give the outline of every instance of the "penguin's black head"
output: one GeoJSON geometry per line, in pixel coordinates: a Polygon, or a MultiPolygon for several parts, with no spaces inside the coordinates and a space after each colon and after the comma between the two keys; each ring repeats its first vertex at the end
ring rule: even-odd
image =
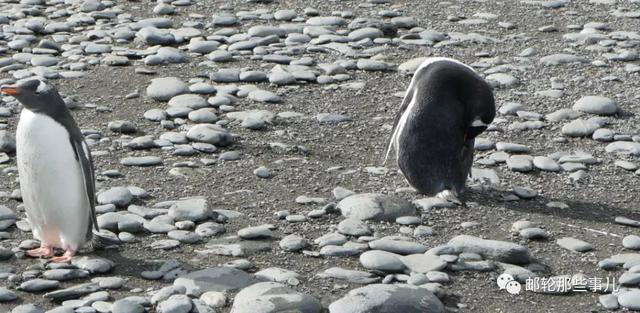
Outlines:
{"type": "Polygon", "coordinates": [[[54,88],[37,79],[33,79],[24,81],[12,86],[1,86],[0,91],[3,94],[10,95],[17,99],[26,108],[30,110],[37,111],[48,109],[47,106],[52,106],[56,105],[58,101],[51,101],[59,99],[59,96],[54,88]]]}

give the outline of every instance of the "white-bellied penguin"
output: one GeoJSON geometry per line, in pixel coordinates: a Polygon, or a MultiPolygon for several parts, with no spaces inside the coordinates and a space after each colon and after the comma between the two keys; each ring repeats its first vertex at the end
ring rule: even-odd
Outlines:
{"type": "Polygon", "coordinates": [[[495,105],[492,90],[488,83],[470,67],[456,60],[445,58],[428,58],[418,68],[414,74],[395,120],[392,134],[390,138],[385,158],[385,163],[391,150],[395,148],[398,166],[409,184],[419,192],[429,196],[438,196],[459,204],[473,160],[474,139],[488,127],[495,117],[495,105]]]}
{"type": "Polygon", "coordinates": [[[98,239],[106,243],[111,241],[97,234],[98,228],[95,213],[95,186],[93,165],[89,149],[80,130],[57,90],[41,81],[33,79],[24,81],[12,86],[1,86],[0,91],[17,99],[23,106],[16,132],[16,154],[21,192],[28,220],[31,225],[34,236],[42,242],[40,248],[29,250],[27,254],[34,257],[52,257],[52,262],[68,262],[83,245],[92,239],[95,231],[98,239]],[[66,250],[62,256],[54,257],[54,247],[66,250]]]}

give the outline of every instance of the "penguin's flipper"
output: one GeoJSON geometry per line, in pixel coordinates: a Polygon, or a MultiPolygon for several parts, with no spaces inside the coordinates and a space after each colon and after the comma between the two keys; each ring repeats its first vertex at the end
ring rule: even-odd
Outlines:
{"type": "Polygon", "coordinates": [[[471,168],[473,163],[473,159],[475,139],[467,139],[464,144],[462,148],[461,157],[461,172],[463,175],[462,179],[463,185],[467,178],[471,176],[471,168]]]}
{"type": "Polygon", "coordinates": [[[84,138],[78,128],[76,136],[71,136],[70,139],[72,145],[75,153],[76,159],[82,170],[85,189],[87,195],[90,208],[90,215],[91,223],[89,223],[89,228],[87,232],[87,238],[92,237],[92,229],[99,231],[95,210],[95,178],[92,159],[90,152],[86,143],[83,138],[84,138]]]}
{"type": "Polygon", "coordinates": [[[105,249],[107,248],[121,245],[122,243],[116,235],[107,231],[101,231],[99,228],[95,212],[95,177],[92,159],[88,146],[84,140],[82,135],[78,129],[78,134],[70,138],[73,147],[76,154],[76,159],[81,167],[90,209],[90,221],[86,237],[91,240],[91,244],[94,249],[105,249]],[[78,138],[75,140],[71,138],[78,138]]]}
{"type": "Polygon", "coordinates": [[[399,110],[397,113],[395,118],[391,136],[390,137],[387,144],[387,148],[384,160],[383,165],[385,164],[394,145],[397,151],[397,141],[400,134],[405,125],[404,122],[400,123],[404,115],[405,122],[409,112],[406,112],[409,108],[409,105],[412,101],[415,93],[413,90],[413,80],[406,92],[399,110]],[[405,112],[407,115],[405,117],[405,112]]]}

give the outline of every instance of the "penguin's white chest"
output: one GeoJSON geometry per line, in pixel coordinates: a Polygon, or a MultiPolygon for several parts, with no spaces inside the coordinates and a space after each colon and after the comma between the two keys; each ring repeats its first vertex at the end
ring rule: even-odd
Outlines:
{"type": "Polygon", "coordinates": [[[16,137],[17,151],[17,159],[21,191],[27,215],[35,236],[45,244],[65,249],[78,250],[85,241],[90,221],[90,208],[85,186],[83,173],[79,161],[76,157],[68,132],[62,125],[46,115],[34,113],[27,109],[23,109],[17,129],[16,137]]]}

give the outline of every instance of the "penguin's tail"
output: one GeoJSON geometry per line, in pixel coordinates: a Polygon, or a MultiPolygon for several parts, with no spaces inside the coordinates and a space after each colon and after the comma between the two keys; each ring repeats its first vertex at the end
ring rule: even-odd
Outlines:
{"type": "Polygon", "coordinates": [[[100,230],[100,231],[93,229],[93,236],[91,242],[92,247],[97,250],[103,250],[108,249],[115,248],[122,245],[122,241],[120,241],[116,234],[105,230],[100,230]]]}

